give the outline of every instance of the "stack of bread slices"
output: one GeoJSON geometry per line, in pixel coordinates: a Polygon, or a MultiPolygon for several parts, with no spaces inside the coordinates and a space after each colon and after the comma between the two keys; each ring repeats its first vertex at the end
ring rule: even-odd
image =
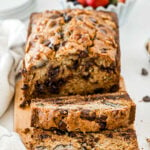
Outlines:
{"type": "Polygon", "coordinates": [[[24,97],[20,103],[21,110],[29,106],[31,110],[31,127],[29,132],[25,135],[28,140],[24,141],[27,149],[34,150],[138,150],[136,135],[133,125],[135,118],[135,114],[136,106],[126,91],[123,79],[120,75],[120,57],[119,34],[119,28],[116,14],[109,12],[76,9],[70,10],[48,11],[41,13],[35,13],[31,15],[25,54],[23,65],[22,78],[22,88],[24,97]]]}

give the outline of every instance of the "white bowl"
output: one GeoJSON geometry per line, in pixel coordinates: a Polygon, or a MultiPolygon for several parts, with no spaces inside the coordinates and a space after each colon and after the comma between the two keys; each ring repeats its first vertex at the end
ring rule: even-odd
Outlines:
{"type": "MultiPolygon", "coordinates": [[[[122,25],[128,17],[128,16],[134,5],[137,0],[126,0],[126,2],[124,3],[119,3],[116,5],[114,5],[110,4],[107,8],[103,7],[100,7],[102,6],[96,8],[96,10],[110,11],[115,12],[118,16],[119,20],[119,24],[122,25]]],[[[74,5],[73,2],[69,2],[66,0],[60,0],[60,2],[62,5],[63,9],[69,8],[72,9],[78,8],[80,9],[84,9],[93,10],[93,8],[89,6],[85,7],[84,7],[81,5],[80,4],[74,5]]]]}
{"type": "Polygon", "coordinates": [[[0,4],[3,4],[4,7],[0,7],[0,20],[9,19],[20,19],[22,20],[26,18],[35,10],[36,4],[36,0],[23,0],[19,1],[17,0],[13,1],[9,0],[4,1],[6,2],[1,1],[0,4]]]}

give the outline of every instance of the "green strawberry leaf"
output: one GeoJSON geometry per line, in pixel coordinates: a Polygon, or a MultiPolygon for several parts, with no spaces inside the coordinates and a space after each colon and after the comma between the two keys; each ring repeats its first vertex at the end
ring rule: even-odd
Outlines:
{"type": "Polygon", "coordinates": [[[117,4],[118,0],[110,0],[110,3],[113,4],[117,4]]]}

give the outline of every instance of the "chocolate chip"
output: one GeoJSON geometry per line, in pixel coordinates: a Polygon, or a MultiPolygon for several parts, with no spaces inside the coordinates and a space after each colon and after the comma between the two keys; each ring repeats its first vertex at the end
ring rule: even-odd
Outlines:
{"type": "Polygon", "coordinates": [[[39,94],[43,94],[43,92],[45,88],[42,82],[41,84],[39,81],[36,81],[35,88],[38,92],[39,94]]]}
{"type": "Polygon", "coordinates": [[[115,92],[119,89],[119,85],[113,85],[110,90],[110,92],[115,92]]]}
{"type": "Polygon", "coordinates": [[[141,73],[141,75],[146,76],[148,75],[148,71],[144,68],[142,68],[141,73]]]}
{"type": "Polygon", "coordinates": [[[30,132],[30,129],[29,128],[25,128],[24,134],[25,133],[26,134],[30,132]]]}
{"type": "Polygon", "coordinates": [[[59,49],[60,45],[61,44],[53,44],[51,43],[47,46],[50,48],[54,50],[55,51],[57,51],[59,49]]]}
{"type": "Polygon", "coordinates": [[[76,133],[74,132],[69,132],[69,136],[72,137],[76,137],[76,133]]]}
{"type": "Polygon", "coordinates": [[[48,76],[52,79],[56,77],[59,73],[60,69],[59,67],[55,67],[55,68],[50,67],[48,72],[48,76]]]}
{"type": "Polygon", "coordinates": [[[100,127],[100,130],[105,130],[106,128],[106,122],[101,122],[99,123],[100,127]]]}
{"type": "Polygon", "coordinates": [[[61,46],[65,46],[67,42],[68,41],[63,41],[61,44],[61,46]]]}
{"type": "Polygon", "coordinates": [[[64,16],[64,20],[65,22],[69,22],[72,18],[71,16],[65,15],[64,16]]]}
{"type": "Polygon", "coordinates": [[[25,83],[21,89],[24,90],[26,90],[30,87],[26,84],[25,83]]]}
{"type": "Polygon", "coordinates": [[[88,120],[92,121],[96,119],[96,112],[92,112],[89,110],[83,110],[82,112],[81,110],[80,118],[87,120],[88,120]]]}
{"type": "Polygon", "coordinates": [[[121,133],[121,137],[122,135],[126,141],[127,140],[130,139],[131,135],[127,133],[121,133]]]}
{"type": "Polygon", "coordinates": [[[90,78],[90,74],[89,73],[86,75],[82,75],[82,77],[84,80],[88,80],[90,78]]]}
{"type": "Polygon", "coordinates": [[[72,68],[76,70],[78,68],[79,64],[78,60],[75,60],[73,63],[73,64],[72,68]]]}
{"type": "Polygon", "coordinates": [[[98,118],[96,118],[96,122],[100,125],[100,130],[105,130],[106,128],[106,121],[107,117],[108,116],[102,115],[98,118]]]}
{"type": "Polygon", "coordinates": [[[63,115],[68,115],[68,110],[60,110],[60,114],[63,115]]]}
{"type": "Polygon", "coordinates": [[[86,49],[85,51],[81,51],[79,55],[79,58],[84,58],[88,56],[88,51],[86,49]]]}
{"type": "Polygon", "coordinates": [[[150,102],[150,96],[145,96],[145,98],[144,96],[142,100],[145,102],[150,102]]]}
{"type": "Polygon", "coordinates": [[[105,91],[105,89],[103,88],[98,88],[94,90],[95,95],[96,94],[100,93],[104,93],[105,91]]]}
{"type": "Polygon", "coordinates": [[[45,139],[49,137],[50,136],[46,134],[43,134],[39,135],[40,140],[41,139],[45,139]]]}
{"type": "Polygon", "coordinates": [[[25,100],[19,105],[22,109],[23,108],[27,105],[30,105],[31,101],[32,100],[25,100]]]}
{"type": "Polygon", "coordinates": [[[62,121],[60,121],[58,125],[58,126],[60,130],[64,130],[65,131],[67,127],[66,123],[62,121]]]}
{"type": "Polygon", "coordinates": [[[56,134],[59,135],[65,135],[67,133],[63,130],[60,130],[55,128],[51,128],[51,131],[56,134]]]}

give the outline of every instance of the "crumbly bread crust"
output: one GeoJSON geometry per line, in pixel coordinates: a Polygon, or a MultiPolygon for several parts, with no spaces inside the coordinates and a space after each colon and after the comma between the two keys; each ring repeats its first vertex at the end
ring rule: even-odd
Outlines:
{"type": "Polygon", "coordinates": [[[136,137],[136,133],[132,127],[127,127],[129,128],[121,128],[114,130],[106,130],[100,133],[90,133],[70,132],[66,132],[58,130],[49,131],[45,131],[40,129],[27,129],[23,131],[23,135],[22,137],[28,150],[139,150],[136,137]]]}
{"type": "Polygon", "coordinates": [[[29,27],[28,38],[26,46],[26,52],[23,65],[23,89],[25,98],[21,106],[23,106],[30,101],[31,98],[46,98],[51,96],[62,95],[60,96],[70,95],[74,95],[79,94],[84,95],[92,93],[99,93],[111,91],[115,91],[118,89],[120,74],[120,55],[119,38],[117,18],[115,14],[110,12],[83,10],[76,9],[77,10],[47,11],[43,13],[34,13],[31,17],[31,19],[29,27]]]}
{"type": "Polygon", "coordinates": [[[31,126],[40,128],[45,129],[57,128],[58,129],[68,131],[91,132],[95,132],[107,129],[117,129],[115,128],[130,126],[128,125],[133,124],[135,117],[135,110],[136,106],[135,105],[129,96],[126,92],[117,92],[119,93],[111,94],[112,93],[100,95],[102,94],[83,96],[75,96],[63,97],[44,99],[36,99],[31,102],[31,126]]]}

